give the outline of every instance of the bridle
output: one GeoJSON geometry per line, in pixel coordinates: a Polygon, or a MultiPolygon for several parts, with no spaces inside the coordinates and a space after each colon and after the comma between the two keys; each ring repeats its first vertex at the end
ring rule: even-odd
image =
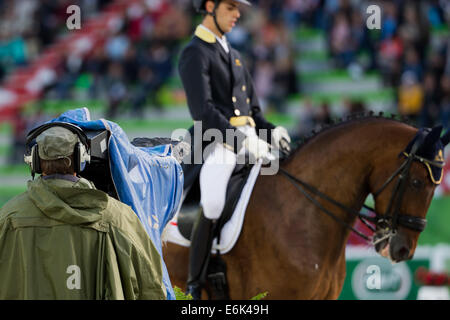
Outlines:
{"type": "Polygon", "coordinates": [[[362,238],[374,245],[395,235],[399,226],[418,232],[422,232],[425,228],[427,223],[426,219],[399,213],[400,208],[410,172],[410,169],[413,161],[417,161],[442,168],[444,163],[429,160],[415,154],[423,142],[424,137],[419,137],[412,146],[410,153],[402,152],[406,159],[383,184],[373,195],[374,199],[381,194],[392,181],[398,176],[398,179],[391,195],[385,214],[379,214],[371,207],[364,205],[364,207],[374,213],[376,216],[369,216],[345,205],[331,198],[307,183],[295,177],[281,167],[279,172],[287,178],[300,192],[323,212],[331,217],[336,221],[362,238]],[[324,207],[314,196],[318,196],[348,213],[359,218],[371,231],[383,230],[383,237],[376,239],[370,237],[357,230],[351,225],[340,218],[335,214],[324,207]],[[374,223],[374,227],[369,223],[374,223]]]}

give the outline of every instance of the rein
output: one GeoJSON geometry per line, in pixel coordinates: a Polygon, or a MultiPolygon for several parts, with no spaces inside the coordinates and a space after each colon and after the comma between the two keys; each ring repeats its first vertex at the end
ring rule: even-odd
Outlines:
{"type": "Polygon", "coordinates": [[[405,190],[410,169],[413,161],[417,161],[435,166],[442,167],[441,163],[422,158],[416,155],[416,153],[423,140],[419,139],[413,145],[409,154],[403,153],[407,158],[400,166],[383,184],[373,195],[375,199],[398,175],[398,179],[393,191],[386,211],[384,215],[379,214],[373,209],[363,204],[363,207],[375,213],[375,217],[370,217],[360,212],[348,207],[326,195],[307,183],[294,176],[284,169],[280,167],[279,172],[283,175],[309,200],[323,212],[345,227],[350,230],[363,239],[374,244],[389,238],[396,233],[398,226],[402,226],[415,231],[421,232],[425,229],[426,223],[426,219],[424,219],[408,215],[399,214],[399,211],[405,190]],[[371,231],[376,232],[375,228],[367,222],[374,223],[376,227],[379,227],[385,230],[386,235],[376,241],[372,238],[355,229],[354,227],[340,218],[335,214],[324,207],[314,196],[317,196],[340,208],[349,214],[359,218],[371,231]]]}
{"type": "Polygon", "coordinates": [[[278,169],[282,174],[308,199],[313,203],[323,212],[348,229],[349,229],[365,240],[370,241],[369,237],[357,230],[352,226],[343,220],[338,217],[332,212],[323,207],[323,205],[313,197],[310,193],[318,196],[339,207],[348,213],[355,216],[362,218],[362,214],[349,208],[333,199],[324,194],[308,184],[295,177],[288,172],[282,168],[278,169]]]}

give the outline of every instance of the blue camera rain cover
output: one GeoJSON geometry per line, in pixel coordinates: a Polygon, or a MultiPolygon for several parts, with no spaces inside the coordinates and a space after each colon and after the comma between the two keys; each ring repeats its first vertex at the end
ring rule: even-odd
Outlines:
{"type": "Polygon", "coordinates": [[[74,124],[85,130],[108,130],[111,134],[108,142],[109,160],[112,178],[120,200],[131,207],[138,216],[151,239],[160,253],[163,267],[163,280],[167,290],[167,299],[176,299],[165,264],[163,259],[161,237],[164,228],[178,210],[181,200],[184,181],[183,172],[181,166],[175,158],[171,155],[172,149],[171,145],[161,145],[153,147],[137,147],[132,145],[125,133],[118,124],[104,119],[91,121],[88,108],[81,108],[68,111],[49,122],[66,122],[74,124]]]}

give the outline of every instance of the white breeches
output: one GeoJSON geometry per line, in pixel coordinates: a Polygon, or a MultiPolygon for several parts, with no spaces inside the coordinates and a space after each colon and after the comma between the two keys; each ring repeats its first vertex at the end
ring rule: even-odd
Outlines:
{"type": "MultiPolygon", "coordinates": [[[[232,151],[228,149],[221,143],[215,143],[214,150],[210,153],[202,167],[199,179],[201,195],[201,204],[203,208],[203,212],[206,218],[215,220],[219,218],[225,205],[227,186],[232,173],[236,165],[237,159],[237,155],[232,151]]],[[[252,127],[247,126],[239,128],[239,129],[245,132],[246,135],[256,135],[256,130],[252,127]]]]}

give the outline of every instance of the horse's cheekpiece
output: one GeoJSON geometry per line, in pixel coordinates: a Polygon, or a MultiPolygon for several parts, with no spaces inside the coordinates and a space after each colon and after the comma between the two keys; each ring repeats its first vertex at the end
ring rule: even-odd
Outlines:
{"type": "MultiPolygon", "coordinates": [[[[380,189],[373,194],[375,199],[397,176],[398,178],[385,213],[383,214],[376,213],[375,224],[382,230],[383,238],[387,235],[390,237],[396,233],[398,226],[402,226],[408,229],[418,232],[422,232],[425,228],[427,223],[426,219],[399,213],[408,179],[412,162],[417,161],[424,164],[428,170],[431,179],[435,184],[439,184],[442,179],[442,169],[444,165],[443,152],[444,147],[448,142],[448,134],[441,140],[440,136],[443,128],[442,126],[437,126],[432,129],[426,128],[421,128],[407,146],[400,154],[407,158],[398,169],[388,178],[380,189]]],[[[373,243],[379,242],[379,239],[373,243]]]]}
{"type": "Polygon", "coordinates": [[[429,173],[431,181],[435,184],[440,184],[442,180],[443,176],[444,158],[444,146],[442,142],[439,138],[440,134],[442,130],[442,127],[437,127],[432,130],[428,128],[421,128],[418,132],[414,138],[408,145],[402,154],[403,156],[408,157],[412,147],[415,142],[422,137],[428,136],[431,133],[434,137],[429,136],[428,140],[434,140],[436,143],[423,143],[419,148],[416,153],[415,159],[425,165],[429,173]]]}

